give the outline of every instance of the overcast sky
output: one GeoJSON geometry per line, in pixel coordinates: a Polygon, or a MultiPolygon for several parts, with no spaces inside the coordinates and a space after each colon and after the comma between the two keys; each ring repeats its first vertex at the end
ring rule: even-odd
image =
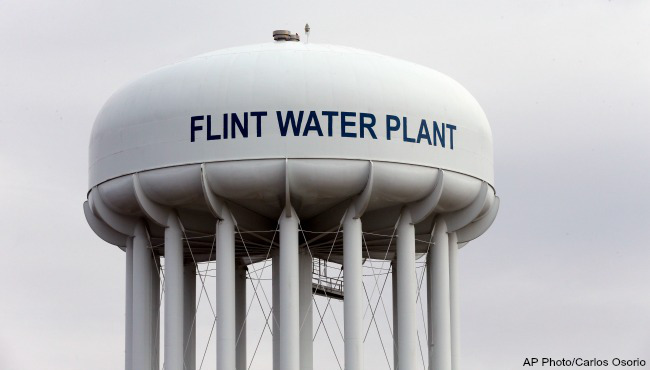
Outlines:
{"type": "Polygon", "coordinates": [[[526,357],[642,358],[650,363],[650,25],[650,1],[629,0],[397,2],[305,1],[300,2],[198,1],[55,1],[1,0],[0,15],[0,369],[118,369],[123,367],[124,306],[124,253],[102,241],[87,226],[81,207],[86,197],[88,140],[95,115],[113,91],[148,71],[204,52],[238,45],[269,42],[274,28],[301,31],[306,21],[312,26],[310,42],[346,45],[390,55],[434,68],[456,79],[476,97],[489,118],[494,135],[496,190],[502,201],[497,221],[485,235],[461,250],[462,364],[464,369],[520,369],[526,357]]]}

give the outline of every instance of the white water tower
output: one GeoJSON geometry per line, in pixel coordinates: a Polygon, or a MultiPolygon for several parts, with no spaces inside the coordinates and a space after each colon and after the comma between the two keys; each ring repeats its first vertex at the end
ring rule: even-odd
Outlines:
{"type": "Polygon", "coordinates": [[[457,82],[434,70],[402,60],[352,48],[299,42],[299,37],[287,31],[275,31],[274,42],[215,51],[152,72],[120,89],[107,101],[95,120],[90,143],[88,200],[83,206],[89,224],[100,238],[126,251],[126,370],[160,369],[158,332],[164,327],[164,370],[196,369],[194,326],[206,324],[195,321],[196,264],[211,261],[216,264],[217,370],[243,370],[249,367],[246,351],[246,268],[253,264],[272,261],[272,317],[266,321],[273,327],[273,369],[278,370],[313,369],[313,294],[328,295],[343,300],[344,369],[364,369],[364,310],[369,305],[362,286],[364,266],[371,260],[389,261],[393,285],[392,351],[395,369],[416,369],[419,365],[416,302],[419,298],[415,259],[426,261],[426,355],[429,369],[458,370],[459,345],[457,267],[457,250],[486,231],[496,217],[499,201],[494,189],[492,139],[488,121],[476,100],[457,82]],[[342,278],[332,280],[320,269],[330,263],[341,265],[342,278]],[[161,259],[164,258],[164,318],[159,319],[161,259]]]}

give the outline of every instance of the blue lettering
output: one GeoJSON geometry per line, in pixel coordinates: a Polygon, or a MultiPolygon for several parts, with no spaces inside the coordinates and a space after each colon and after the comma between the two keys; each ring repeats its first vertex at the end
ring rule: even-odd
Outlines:
{"type": "Polygon", "coordinates": [[[440,143],[443,148],[445,147],[445,134],[444,130],[445,126],[444,122],[442,125],[442,130],[440,130],[440,129],[437,122],[433,120],[433,132],[434,130],[433,145],[437,147],[438,140],[440,140],[440,143]]]}
{"type": "Polygon", "coordinates": [[[386,130],[387,140],[391,140],[391,132],[394,132],[399,130],[400,126],[400,121],[398,117],[391,115],[387,115],[386,118],[386,130]],[[392,121],[396,123],[394,126],[389,123],[392,121]]]}
{"type": "MultiPolygon", "coordinates": [[[[229,131],[233,139],[239,136],[245,138],[249,138],[249,115],[255,119],[256,137],[262,137],[262,125],[263,117],[269,116],[267,111],[258,111],[254,112],[243,112],[243,120],[240,113],[224,113],[222,125],[223,130],[220,134],[217,127],[213,133],[212,115],[204,115],[190,116],[190,142],[197,142],[197,132],[206,130],[207,141],[229,139],[229,131]]],[[[454,140],[455,132],[458,128],[456,125],[433,121],[430,129],[426,119],[422,119],[416,137],[410,137],[407,124],[408,117],[400,117],[393,115],[386,115],[386,140],[390,141],[394,138],[394,134],[402,130],[402,138],[404,142],[419,143],[425,142],[429,145],[438,146],[455,150],[454,140]]],[[[375,140],[378,138],[375,129],[377,122],[376,116],[371,113],[338,111],[321,111],[322,116],[327,117],[327,136],[332,138],[334,129],[334,117],[340,117],[340,136],[348,138],[364,138],[368,136],[375,140]],[[359,127],[356,131],[357,122],[359,127]]],[[[280,134],[284,137],[291,133],[295,136],[309,136],[313,132],[320,137],[324,137],[324,129],[321,124],[318,112],[314,111],[309,111],[303,128],[303,120],[305,111],[296,111],[288,110],[283,117],[283,111],[276,111],[280,134]]]]}
{"type": "Polygon", "coordinates": [[[231,113],[232,129],[232,138],[236,138],[236,131],[235,129],[237,128],[244,138],[248,138],[248,113],[244,113],[244,121],[242,126],[242,124],[236,113],[231,113]]]}
{"type": "Polygon", "coordinates": [[[310,130],[311,131],[312,130],[317,132],[319,136],[323,136],[323,132],[322,132],[318,118],[315,112],[314,111],[310,111],[305,128],[303,134],[303,136],[307,136],[310,130]]]}
{"type": "Polygon", "coordinates": [[[322,114],[327,117],[328,117],[328,136],[331,137],[332,137],[333,131],[333,117],[338,116],[338,112],[332,111],[323,111],[322,114]]]}
{"type": "Polygon", "coordinates": [[[355,122],[351,121],[346,121],[347,116],[348,117],[356,117],[356,113],[352,112],[341,112],[341,136],[344,137],[356,138],[357,134],[356,133],[346,132],[346,128],[355,126],[355,122]]]}
{"type": "Polygon", "coordinates": [[[298,117],[298,122],[296,122],[293,111],[287,111],[287,115],[285,120],[282,119],[282,115],[280,111],[276,111],[279,126],[281,134],[284,138],[287,134],[288,127],[290,122],[291,124],[294,136],[300,136],[300,128],[301,128],[304,111],[300,111],[298,117]]]}
{"type": "Polygon", "coordinates": [[[267,116],[267,112],[265,111],[261,111],[257,112],[251,112],[251,116],[256,118],[257,137],[261,137],[262,135],[261,121],[262,121],[261,117],[263,117],[267,116]]]}
{"type": "Polygon", "coordinates": [[[202,126],[196,124],[197,121],[200,121],[204,119],[204,116],[192,116],[191,119],[191,142],[195,142],[195,132],[203,129],[202,126]]]}
{"type": "Polygon", "coordinates": [[[360,120],[360,137],[363,138],[365,137],[364,132],[366,129],[369,132],[373,139],[377,139],[377,137],[375,133],[373,128],[376,122],[376,119],[374,115],[369,113],[361,113],[359,114],[360,120]],[[369,123],[366,123],[365,120],[367,118],[371,119],[369,123]]]}
{"type": "Polygon", "coordinates": [[[407,126],[407,117],[403,117],[403,139],[406,143],[407,142],[415,143],[415,139],[411,138],[408,137],[407,126]]]}
{"type": "Polygon", "coordinates": [[[224,139],[228,139],[228,114],[224,114],[223,127],[223,137],[224,139]]]}
{"type": "Polygon", "coordinates": [[[211,115],[207,115],[207,140],[217,140],[221,139],[221,136],[219,134],[215,135],[212,135],[211,115]]]}
{"type": "Polygon", "coordinates": [[[453,134],[454,130],[458,129],[457,128],[455,125],[447,124],[447,128],[448,128],[450,133],[449,135],[450,149],[452,150],[454,149],[453,134]]]}
{"type": "Polygon", "coordinates": [[[417,143],[420,143],[423,138],[426,139],[429,145],[433,145],[431,140],[429,131],[426,120],[422,118],[417,139],[417,143]]]}

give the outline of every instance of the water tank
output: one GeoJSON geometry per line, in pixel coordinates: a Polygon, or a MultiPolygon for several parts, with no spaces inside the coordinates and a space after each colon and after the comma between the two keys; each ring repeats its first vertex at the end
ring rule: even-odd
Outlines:
{"type": "Polygon", "coordinates": [[[429,360],[442,368],[456,362],[454,283],[456,249],[487,231],[499,208],[494,186],[492,135],[488,121],[477,101],[458,82],[430,68],[380,54],[347,47],[299,42],[297,37],[278,33],[274,42],[214,51],[153,71],[121,88],[106,102],[97,117],[90,137],[88,195],[84,208],[89,224],[102,239],[127,251],[127,369],[157,367],[150,328],[156,325],[147,309],[155,302],[142,302],[142,291],[154,290],[160,256],[165,258],[165,369],[182,369],[187,334],[182,321],[188,314],[184,266],[190,261],[217,260],[218,311],[224,319],[217,324],[219,369],[242,367],[233,337],[236,330],[236,270],[272,257],[278,266],[278,325],[281,339],[273,346],[276,366],[284,370],[310,368],[311,351],[297,322],[303,303],[301,295],[307,285],[299,276],[315,258],[341,263],[345,272],[345,368],[356,369],[363,363],[358,334],[361,305],[361,268],[366,258],[392,260],[397,273],[399,324],[399,368],[415,368],[413,326],[415,285],[412,273],[415,259],[426,255],[431,274],[427,281],[446,309],[428,313],[431,322],[445,322],[431,340],[440,344],[430,349],[429,360]],[[234,233],[247,233],[248,246],[234,233]],[[271,242],[271,231],[279,231],[280,238],[271,242]]]}

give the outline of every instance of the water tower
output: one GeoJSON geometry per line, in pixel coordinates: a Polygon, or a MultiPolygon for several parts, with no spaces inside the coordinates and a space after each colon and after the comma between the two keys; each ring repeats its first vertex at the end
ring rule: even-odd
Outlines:
{"type": "Polygon", "coordinates": [[[457,250],[486,231],[496,217],[499,201],[494,189],[492,139],[488,121],[476,100],[457,81],[426,67],[371,52],[340,46],[305,43],[289,31],[275,31],[273,42],[214,51],[152,72],[120,89],[106,102],[95,121],[90,142],[88,200],[83,204],[87,221],[98,236],[126,251],[126,370],[160,369],[158,332],[164,329],[164,370],[197,369],[192,328],[195,323],[195,263],[211,260],[216,264],[217,370],[246,370],[246,267],[262,261],[272,260],[273,370],[313,369],[312,294],[327,294],[342,300],[344,315],[344,369],[364,369],[362,316],[366,300],[362,279],[364,263],[370,260],[390,261],[393,287],[393,369],[417,369],[416,313],[416,258],[426,262],[427,367],[438,370],[458,370],[459,324],[457,269],[457,250]],[[322,278],[323,261],[339,263],[343,272],[341,282],[322,278]],[[161,275],[164,279],[163,319],[159,317],[161,275]]]}

